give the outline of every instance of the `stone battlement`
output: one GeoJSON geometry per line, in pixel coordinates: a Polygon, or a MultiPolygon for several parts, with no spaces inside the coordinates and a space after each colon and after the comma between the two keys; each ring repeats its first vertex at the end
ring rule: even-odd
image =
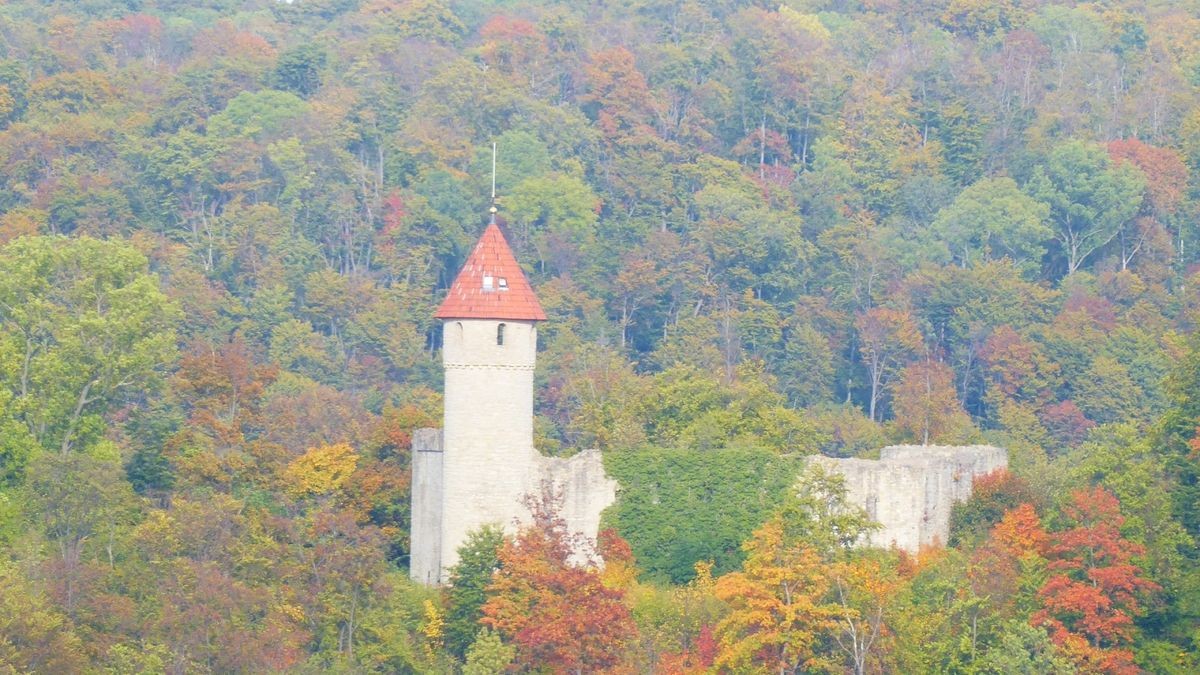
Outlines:
{"type": "Polygon", "coordinates": [[[809,459],[844,476],[848,501],[865,509],[869,517],[882,526],[868,537],[867,544],[882,547],[894,546],[909,552],[917,552],[921,547],[945,544],[949,536],[950,516],[953,505],[970,497],[974,478],[1007,467],[1007,452],[1002,448],[983,445],[961,446],[931,446],[897,445],[882,448],[879,460],[847,459],[818,456],[809,459]]]}

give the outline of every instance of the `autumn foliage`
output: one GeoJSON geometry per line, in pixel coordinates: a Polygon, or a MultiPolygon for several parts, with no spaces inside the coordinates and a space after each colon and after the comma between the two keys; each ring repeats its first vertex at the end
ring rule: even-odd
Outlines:
{"type": "Polygon", "coordinates": [[[1064,512],[1070,524],[1069,528],[1051,535],[1044,549],[1051,575],[1039,593],[1044,606],[1031,619],[1033,623],[1046,626],[1057,644],[1084,669],[1119,674],[1141,672],[1133,663],[1133,655],[1129,648],[1135,636],[1134,619],[1143,613],[1143,600],[1160,587],[1144,577],[1133,559],[1145,553],[1145,548],[1122,537],[1120,530],[1125,521],[1118,502],[1111,493],[1098,486],[1074,492],[1064,512]]]}
{"type": "Polygon", "coordinates": [[[622,601],[623,591],[605,586],[585,541],[570,533],[555,507],[555,497],[529,500],[534,522],[503,544],[498,553],[500,568],[488,590],[488,600],[483,606],[483,624],[492,628],[517,647],[517,661],[525,667],[548,667],[557,672],[599,672],[622,663],[624,646],[636,632],[629,609],[622,601]]]}
{"type": "Polygon", "coordinates": [[[720,646],[715,663],[718,668],[736,670],[757,666],[778,672],[831,667],[831,661],[816,649],[821,635],[834,629],[843,615],[842,607],[826,599],[832,584],[826,572],[819,551],[804,543],[786,540],[784,523],[777,517],[759,528],[745,545],[747,557],[742,570],[720,577],[715,588],[716,596],[730,604],[730,614],[715,628],[720,646]]]}
{"type": "Polygon", "coordinates": [[[996,0],[513,2],[494,0],[0,0],[0,672],[392,672],[817,670],[883,672],[1199,672],[1200,505],[1200,13],[1195,2],[996,0]],[[442,326],[432,315],[481,231],[491,205],[549,318],[539,326],[533,447],[556,457],[596,447],[620,489],[595,561],[548,519],[504,545],[512,569],[496,574],[491,537],[456,593],[409,580],[412,431],[442,420],[442,326]],[[982,478],[957,510],[948,546],[909,561],[892,552],[848,547],[852,533],[778,512],[806,455],[871,458],[883,445],[988,442],[1008,449],[1010,474],[982,478]]]}

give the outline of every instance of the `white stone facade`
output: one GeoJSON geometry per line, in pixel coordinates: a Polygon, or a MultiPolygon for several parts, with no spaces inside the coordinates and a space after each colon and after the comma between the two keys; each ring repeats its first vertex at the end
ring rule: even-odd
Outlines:
{"type": "Polygon", "coordinates": [[[950,516],[953,505],[970,497],[974,478],[1007,467],[1007,451],[993,446],[926,446],[901,445],[882,448],[879,460],[847,459],[817,456],[810,459],[844,475],[848,501],[865,509],[869,517],[882,527],[871,534],[866,543],[873,546],[896,548],[915,553],[923,547],[945,545],[949,536],[950,516]]]}
{"type": "Polygon", "coordinates": [[[411,550],[410,572],[413,578],[424,583],[445,583],[448,569],[458,562],[458,550],[470,532],[490,522],[512,530],[516,523],[528,521],[529,514],[522,501],[526,495],[539,493],[546,480],[564,494],[563,515],[572,531],[596,538],[601,511],[615,500],[616,483],[605,475],[598,451],[587,451],[567,459],[543,457],[533,446],[533,376],[536,354],[536,323],[529,321],[478,319],[453,319],[443,322],[443,362],[445,370],[444,423],[439,437],[434,429],[414,433],[411,550]]]}

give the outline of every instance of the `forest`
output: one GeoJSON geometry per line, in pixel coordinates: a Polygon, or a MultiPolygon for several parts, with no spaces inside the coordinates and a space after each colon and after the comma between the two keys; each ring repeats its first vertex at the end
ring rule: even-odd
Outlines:
{"type": "Polygon", "coordinates": [[[25,673],[974,673],[1200,673],[1200,1],[1190,0],[51,0],[0,1],[0,672],[25,673]],[[472,534],[445,589],[408,580],[411,431],[442,424],[440,326],[432,315],[489,217],[494,142],[500,223],[550,319],[540,326],[535,431],[539,450],[558,457],[597,447],[622,488],[595,548],[606,565],[569,565],[573,543],[549,496],[534,503],[534,522],[513,535],[489,527],[472,534]],[[853,546],[872,524],[848,506],[837,477],[804,468],[805,455],[871,458],[888,443],[988,443],[1008,449],[1010,470],[983,477],[955,512],[949,542],[914,554],[853,546]]]}

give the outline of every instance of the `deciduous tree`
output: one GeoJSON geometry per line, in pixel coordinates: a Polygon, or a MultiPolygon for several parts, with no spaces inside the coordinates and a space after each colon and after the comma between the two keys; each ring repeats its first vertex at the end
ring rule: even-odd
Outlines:
{"type": "Polygon", "coordinates": [[[1075,274],[1092,255],[1115,239],[1128,221],[1139,211],[1146,179],[1140,171],[1129,164],[1112,165],[1102,148],[1079,141],[1072,141],[1060,145],[1051,150],[1044,164],[1037,167],[1025,189],[1038,200],[1050,205],[1050,215],[1066,266],[1067,274],[1075,274]]]}
{"type": "Polygon", "coordinates": [[[1144,548],[1124,538],[1119,530],[1124,522],[1116,497],[1098,485],[1093,489],[1075,491],[1064,511],[1072,527],[1052,535],[1046,549],[1051,575],[1039,593],[1043,606],[1032,618],[1033,624],[1047,627],[1055,643],[1081,668],[1116,674],[1139,672],[1129,648],[1135,633],[1134,619],[1142,613],[1144,599],[1160,587],[1144,577],[1132,558],[1144,554],[1144,548]]]}
{"type": "Polygon", "coordinates": [[[835,629],[844,614],[842,606],[825,599],[831,584],[818,550],[806,542],[789,538],[782,517],[776,516],[756,531],[744,545],[747,558],[741,570],[719,578],[715,589],[717,596],[730,605],[730,614],[716,626],[719,649],[715,662],[716,668],[736,671],[762,669],[782,674],[821,669],[833,669],[836,665],[818,650],[822,635],[835,629]]]}
{"type": "Polygon", "coordinates": [[[500,568],[488,590],[488,600],[483,606],[483,623],[499,632],[504,639],[517,647],[517,663],[524,667],[546,667],[572,673],[592,672],[614,666],[622,662],[624,645],[635,635],[635,628],[621,591],[605,587],[584,542],[569,532],[565,522],[557,511],[558,498],[549,493],[541,499],[527,499],[533,515],[533,522],[501,547],[498,555],[500,568]]]}
{"type": "Polygon", "coordinates": [[[480,628],[480,620],[483,616],[482,608],[487,600],[487,591],[500,565],[498,550],[504,542],[503,530],[494,526],[485,526],[478,530],[471,532],[459,550],[459,561],[450,571],[449,584],[445,591],[445,602],[447,609],[445,639],[449,651],[457,656],[464,656],[483,634],[480,628]]]}
{"type": "Polygon", "coordinates": [[[0,386],[12,396],[2,415],[22,424],[41,446],[64,454],[97,441],[104,427],[103,416],[119,397],[134,397],[159,383],[163,367],[176,356],[175,326],[179,318],[179,308],[161,293],[156,278],[147,272],[147,259],[126,243],[85,238],[36,237],[19,239],[0,249],[0,373],[0,386]]]}
{"type": "Polygon", "coordinates": [[[905,367],[899,374],[898,380],[892,394],[892,403],[895,426],[908,437],[924,445],[933,442],[943,444],[963,443],[969,440],[973,430],[972,422],[961,406],[954,384],[954,374],[950,367],[940,362],[927,359],[905,367]]]}
{"type": "Polygon", "coordinates": [[[877,418],[877,405],[897,365],[904,359],[919,349],[922,343],[922,338],[916,324],[907,311],[882,307],[874,307],[856,319],[855,325],[859,335],[859,348],[867,368],[870,381],[868,416],[874,422],[877,418]]]}

